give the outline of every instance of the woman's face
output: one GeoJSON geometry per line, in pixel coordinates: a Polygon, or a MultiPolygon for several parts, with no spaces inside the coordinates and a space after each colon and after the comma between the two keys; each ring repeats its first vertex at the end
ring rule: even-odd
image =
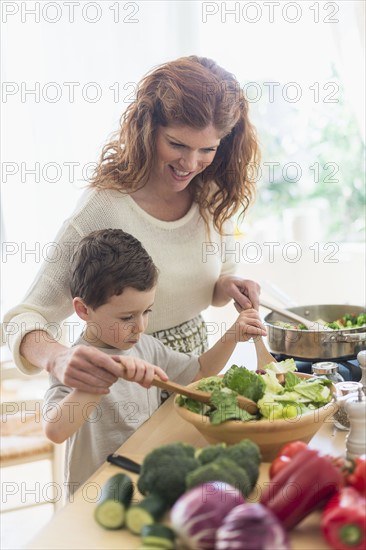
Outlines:
{"type": "Polygon", "coordinates": [[[207,168],[212,162],[214,158],[218,147],[220,143],[220,138],[217,130],[211,125],[202,130],[198,130],[187,126],[176,126],[158,127],[156,137],[156,145],[155,158],[150,177],[149,184],[157,186],[162,190],[175,193],[184,190],[195,176],[207,168]]]}

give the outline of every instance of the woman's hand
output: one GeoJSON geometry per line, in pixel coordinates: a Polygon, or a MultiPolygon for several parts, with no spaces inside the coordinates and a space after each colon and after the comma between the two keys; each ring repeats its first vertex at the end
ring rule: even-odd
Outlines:
{"type": "Polygon", "coordinates": [[[91,346],[78,345],[71,348],[62,347],[49,363],[47,370],[59,379],[64,384],[68,386],[85,392],[97,394],[105,394],[109,393],[109,388],[118,378],[124,374],[124,370],[120,363],[115,361],[111,356],[91,346]]]}
{"type": "Polygon", "coordinates": [[[160,368],[140,358],[128,356],[112,356],[117,361],[119,361],[123,369],[123,374],[121,377],[129,381],[138,383],[143,387],[150,388],[154,377],[156,374],[161,380],[167,381],[169,376],[160,368]]]}
{"type": "Polygon", "coordinates": [[[217,281],[215,286],[212,305],[217,306],[225,305],[232,298],[236,304],[237,303],[240,309],[253,308],[258,311],[259,305],[260,285],[254,281],[245,279],[235,276],[222,276],[217,281]]]}

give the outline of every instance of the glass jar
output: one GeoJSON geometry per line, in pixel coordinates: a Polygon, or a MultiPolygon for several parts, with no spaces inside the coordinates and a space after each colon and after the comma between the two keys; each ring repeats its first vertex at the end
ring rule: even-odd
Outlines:
{"type": "Polygon", "coordinates": [[[312,373],[316,376],[324,377],[330,380],[335,384],[337,383],[344,382],[344,379],[338,371],[338,364],[333,362],[325,361],[321,362],[317,362],[312,365],[312,373]]]}
{"type": "Polygon", "coordinates": [[[352,398],[353,400],[357,396],[360,389],[362,390],[362,383],[349,381],[343,381],[335,384],[337,400],[339,404],[339,408],[336,412],[333,417],[335,426],[340,430],[345,431],[350,431],[350,421],[345,406],[347,399],[352,398]]]}

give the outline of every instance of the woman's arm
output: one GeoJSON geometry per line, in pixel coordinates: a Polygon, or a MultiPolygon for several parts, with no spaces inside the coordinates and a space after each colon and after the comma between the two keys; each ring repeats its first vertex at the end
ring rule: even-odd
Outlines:
{"type": "MultiPolygon", "coordinates": [[[[77,390],[74,390],[68,394],[58,403],[50,401],[45,407],[43,412],[44,428],[46,436],[55,443],[62,443],[77,431],[94,412],[98,407],[103,395],[98,395],[77,390]]],[[[166,381],[168,378],[167,374],[159,367],[137,357],[115,355],[115,362],[119,367],[121,371],[121,376],[125,379],[127,383],[135,382],[146,388],[150,387],[153,379],[156,375],[166,381]]]]}
{"type": "Polygon", "coordinates": [[[49,334],[43,331],[32,331],[23,338],[19,352],[32,363],[54,375],[59,381],[67,386],[95,394],[104,394],[109,393],[109,388],[123,373],[120,363],[116,361],[109,355],[94,347],[81,345],[70,348],[50,338],[49,334]]]}

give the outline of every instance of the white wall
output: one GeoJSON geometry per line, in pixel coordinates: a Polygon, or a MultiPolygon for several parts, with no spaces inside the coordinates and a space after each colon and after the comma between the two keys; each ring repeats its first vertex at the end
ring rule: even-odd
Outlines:
{"type": "MultiPolygon", "coordinates": [[[[315,80],[324,86],[324,68],[331,58],[337,57],[331,35],[336,27],[341,42],[345,31],[356,30],[351,47],[353,58],[357,55],[357,26],[351,16],[353,4],[359,6],[364,2],[337,2],[338,12],[332,16],[330,6],[311,2],[292,3],[301,15],[296,22],[291,22],[296,11],[290,9],[284,13],[282,5],[276,8],[274,20],[270,22],[268,3],[217,2],[151,1],[125,2],[113,0],[68,2],[57,0],[53,2],[2,2],[2,137],[1,151],[3,184],[2,189],[2,308],[6,309],[21,299],[47,253],[47,248],[65,217],[72,211],[84,184],[88,164],[96,161],[102,146],[117,127],[119,118],[142,75],[154,66],[170,59],[194,53],[214,58],[237,75],[240,82],[262,79],[289,81],[296,80],[303,86],[304,94],[315,80]],[[255,10],[243,11],[251,3],[262,15],[254,23],[255,10]],[[320,9],[317,21],[314,5],[320,9]],[[94,93],[101,96],[93,102],[94,93]],[[338,22],[326,22],[326,17],[338,22]]],[[[254,278],[267,276],[276,280],[296,294],[298,289],[289,273],[299,267],[258,263],[247,265],[246,270],[254,278]]],[[[267,237],[275,239],[267,220],[263,220],[267,237]]],[[[362,79],[364,67],[360,66],[352,78],[362,79]]],[[[359,282],[353,278],[352,287],[355,293],[359,282]]],[[[330,274],[336,266],[328,265],[330,274]]],[[[363,90],[363,86],[355,85],[354,89],[363,90]]],[[[258,220],[253,207],[253,217],[258,220]]]]}

